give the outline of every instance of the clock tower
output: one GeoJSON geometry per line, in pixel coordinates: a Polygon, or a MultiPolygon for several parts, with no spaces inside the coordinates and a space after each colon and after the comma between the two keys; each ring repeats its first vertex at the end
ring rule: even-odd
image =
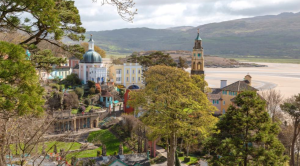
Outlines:
{"type": "Polygon", "coordinates": [[[200,38],[199,29],[198,30],[198,34],[195,40],[195,43],[193,48],[192,61],[191,60],[192,64],[191,73],[193,75],[200,75],[204,76],[204,56],[202,44],[202,39],[200,38]]]}

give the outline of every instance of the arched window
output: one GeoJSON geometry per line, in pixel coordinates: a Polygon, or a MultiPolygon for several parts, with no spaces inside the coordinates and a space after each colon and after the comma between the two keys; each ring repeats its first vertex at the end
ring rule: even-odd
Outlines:
{"type": "Polygon", "coordinates": [[[223,109],[223,114],[225,114],[225,109],[223,109]]]}
{"type": "Polygon", "coordinates": [[[198,62],[197,67],[198,70],[200,70],[201,66],[201,64],[202,63],[198,62]]]}

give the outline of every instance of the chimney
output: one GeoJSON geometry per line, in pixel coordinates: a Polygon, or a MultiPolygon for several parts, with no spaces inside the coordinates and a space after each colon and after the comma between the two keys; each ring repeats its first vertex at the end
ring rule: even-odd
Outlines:
{"type": "Polygon", "coordinates": [[[221,89],[227,86],[227,80],[221,80],[221,86],[220,87],[221,89]]]}
{"type": "Polygon", "coordinates": [[[245,82],[250,86],[251,86],[251,82],[252,78],[249,74],[247,74],[244,79],[245,82]]]}

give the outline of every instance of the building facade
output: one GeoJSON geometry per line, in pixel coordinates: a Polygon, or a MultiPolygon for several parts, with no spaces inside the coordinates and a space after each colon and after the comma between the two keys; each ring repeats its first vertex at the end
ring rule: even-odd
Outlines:
{"type": "Polygon", "coordinates": [[[243,81],[238,81],[233,83],[229,85],[227,85],[227,80],[221,80],[221,84],[220,88],[216,88],[212,89],[212,92],[208,94],[208,98],[210,101],[218,110],[219,111],[215,112],[215,115],[218,115],[225,114],[230,105],[234,104],[233,103],[234,98],[240,93],[246,91],[253,91],[257,92],[258,90],[251,86],[252,78],[250,75],[246,75],[243,81]]]}
{"type": "Polygon", "coordinates": [[[119,85],[124,85],[122,86],[128,87],[132,85],[136,85],[140,88],[144,86],[142,79],[142,66],[137,63],[125,63],[122,65],[114,65],[110,66],[109,71],[109,77],[111,82],[114,82],[119,85]]]}
{"type": "Polygon", "coordinates": [[[74,73],[78,74],[79,78],[81,79],[83,84],[86,84],[88,80],[96,82],[96,83],[105,82],[107,81],[107,70],[106,66],[102,63],[102,58],[100,54],[95,51],[94,50],[94,41],[91,34],[91,37],[89,41],[89,50],[83,55],[83,59],[79,61],[75,58],[70,59],[70,64],[72,69],[73,68],[74,69],[74,73]]]}
{"type": "Polygon", "coordinates": [[[199,31],[198,29],[198,34],[195,40],[194,46],[193,49],[193,53],[191,62],[192,62],[191,74],[194,75],[203,75],[204,77],[204,51],[202,45],[202,39],[200,37],[199,31]]]}

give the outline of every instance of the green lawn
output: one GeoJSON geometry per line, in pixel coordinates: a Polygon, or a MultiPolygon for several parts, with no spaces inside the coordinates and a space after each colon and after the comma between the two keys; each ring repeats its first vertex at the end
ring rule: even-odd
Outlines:
{"type": "MultiPolygon", "coordinates": [[[[109,130],[101,130],[97,131],[91,132],[90,133],[87,140],[88,140],[88,142],[98,141],[98,140],[102,142],[102,143],[106,145],[107,153],[107,155],[114,155],[115,152],[118,153],[120,142],[109,130]]],[[[74,153],[68,154],[67,158],[69,159],[73,156],[75,156],[78,158],[92,157],[96,157],[97,156],[97,152],[99,149],[102,153],[102,147],[100,147],[98,148],[93,150],[89,150],[83,151],[79,153],[74,153]]],[[[125,145],[123,149],[124,154],[127,154],[131,152],[125,145]]]]}
{"type": "MultiPolygon", "coordinates": [[[[102,107],[98,107],[96,106],[91,105],[87,107],[85,111],[85,112],[89,112],[93,106],[93,109],[99,109],[102,107]]],[[[73,114],[77,114],[78,113],[78,109],[72,109],[71,113],[73,114]]]]}
{"type": "Polygon", "coordinates": [[[273,63],[289,63],[300,64],[300,59],[276,59],[268,58],[270,59],[266,58],[232,58],[239,61],[257,62],[273,63]]]}

